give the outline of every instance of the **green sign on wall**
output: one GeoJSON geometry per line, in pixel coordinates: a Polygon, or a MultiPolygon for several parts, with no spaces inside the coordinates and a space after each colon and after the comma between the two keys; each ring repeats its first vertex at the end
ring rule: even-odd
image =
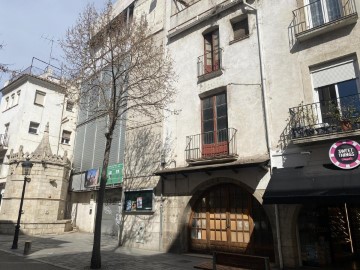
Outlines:
{"type": "Polygon", "coordinates": [[[107,185],[118,184],[122,183],[123,177],[123,164],[121,163],[117,163],[119,164],[110,165],[108,166],[107,171],[107,181],[106,183],[107,185]]]}

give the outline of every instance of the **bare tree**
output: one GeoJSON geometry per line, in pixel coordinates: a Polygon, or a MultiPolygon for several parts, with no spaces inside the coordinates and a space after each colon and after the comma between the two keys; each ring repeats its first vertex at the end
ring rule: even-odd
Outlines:
{"type": "Polygon", "coordinates": [[[107,128],[105,132],[106,144],[104,154],[98,199],[98,208],[96,214],[94,241],[91,262],[91,269],[97,269],[101,267],[101,256],[100,252],[102,211],[106,181],[106,176],[113,133],[117,124],[126,117],[142,117],[158,119],[162,117],[162,110],[171,101],[175,91],[172,86],[173,76],[172,62],[169,56],[165,54],[162,44],[152,36],[147,22],[144,17],[137,19],[121,14],[115,15],[111,5],[109,2],[105,9],[99,12],[91,5],[87,6],[85,10],[80,14],[75,26],[69,29],[61,43],[64,52],[66,63],[65,67],[68,77],[68,89],[77,89],[79,90],[68,94],[75,94],[79,103],[80,111],[86,111],[89,119],[107,116],[107,128]]]}
{"type": "MultiPolygon", "coordinates": [[[[9,71],[9,70],[6,64],[2,63],[0,63],[0,74],[3,73],[5,73],[9,71]]],[[[0,44],[0,51],[3,47],[3,44],[0,44]]]]}

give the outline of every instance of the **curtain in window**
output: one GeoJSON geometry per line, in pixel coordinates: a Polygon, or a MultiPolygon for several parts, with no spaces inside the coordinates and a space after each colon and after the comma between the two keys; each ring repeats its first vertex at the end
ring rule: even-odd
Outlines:
{"type": "Polygon", "coordinates": [[[310,13],[311,15],[312,27],[315,27],[320,25],[324,23],[324,18],[322,10],[322,2],[319,0],[309,0],[310,13]]]}
{"type": "Polygon", "coordinates": [[[332,21],[337,19],[341,17],[341,12],[339,4],[339,0],[326,0],[327,9],[328,17],[329,21],[332,21]]]}

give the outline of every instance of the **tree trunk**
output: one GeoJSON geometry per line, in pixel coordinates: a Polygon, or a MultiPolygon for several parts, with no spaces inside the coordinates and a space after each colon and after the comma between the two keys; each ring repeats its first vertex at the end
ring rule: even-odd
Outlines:
{"type": "Polygon", "coordinates": [[[92,254],[91,260],[91,264],[90,269],[101,269],[101,255],[100,251],[101,239],[101,228],[102,216],[103,206],[107,176],[107,169],[109,160],[112,138],[112,131],[110,131],[106,136],[106,145],[105,149],[102,169],[101,176],[100,187],[98,193],[98,198],[96,215],[95,226],[94,238],[92,254]]]}

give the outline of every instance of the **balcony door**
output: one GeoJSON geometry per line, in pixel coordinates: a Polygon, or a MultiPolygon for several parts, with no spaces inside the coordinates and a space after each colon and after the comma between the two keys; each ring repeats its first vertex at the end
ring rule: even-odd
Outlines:
{"type": "Polygon", "coordinates": [[[322,121],[325,123],[331,123],[335,121],[332,119],[334,107],[336,107],[338,111],[342,116],[346,117],[351,116],[348,114],[354,114],[353,117],[358,116],[360,112],[360,103],[356,80],[355,79],[347,81],[338,83],[318,88],[318,91],[320,104],[322,121]]]}
{"type": "Polygon", "coordinates": [[[228,140],[228,134],[227,111],[227,104],[226,93],[222,93],[203,99],[202,102],[202,157],[205,158],[227,155],[229,151],[228,140]]]}
{"type": "Polygon", "coordinates": [[[209,73],[218,70],[220,65],[220,61],[219,38],[219,31],[218,29],[209,33],[204,35],[204,53],[205,73],[209,73]]]}
{"type": "Polygon", "coordinates": [[[322,25],[328,22],[334,21],[342,16],[341,7],[341,0],[305,0],[305,12],[308,19],[307,21],[309,29],[322,25]]]}

